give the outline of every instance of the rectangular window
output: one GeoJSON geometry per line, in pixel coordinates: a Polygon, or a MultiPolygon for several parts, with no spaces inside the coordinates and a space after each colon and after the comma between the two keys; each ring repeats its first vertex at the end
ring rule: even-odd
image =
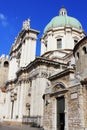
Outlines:
{"type": "Polygon", "coordinates": [[[57,39],[57,49],[60,48],[62,48],[62,39],[57,39]]]}

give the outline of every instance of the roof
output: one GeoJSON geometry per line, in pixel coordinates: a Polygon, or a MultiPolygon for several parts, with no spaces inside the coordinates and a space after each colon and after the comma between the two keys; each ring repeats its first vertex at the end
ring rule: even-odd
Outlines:
{"type": "Polygon", "coordinates": [[[75,18],[67,15],[67,12],[63,12],[66,11],[63,7],[61,10],[60,8],[60,12],[59,16],[57,16],[53,18],[52,19],[46,26],[44,30],[44,34],[45,33],[51,29],[53,28],[60,27],[68,26],[79,29],[82,29],[82,26],[80,22],[75,18]],[[62,13],[63,13],[63,14],[62,15],[62,13]]]}

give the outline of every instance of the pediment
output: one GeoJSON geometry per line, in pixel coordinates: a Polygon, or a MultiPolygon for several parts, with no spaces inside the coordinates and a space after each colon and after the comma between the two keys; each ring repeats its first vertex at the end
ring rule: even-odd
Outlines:
{"type": "Polygon", "coordinates": [[[52,89],[52,93],[61,92],[65,90],[66,90],[66,88],[64,84],[60,82],[59,82],[55,84],[52,89]]]}
{"type": "Polygon", "coordinates": [[[42,57],[47,58],[51,60],[58,61],[60,60],[67,55],[69,54],[65,51],[63,50],[54,50],[56,51],[51,51],[46,53],[43,55],[42,56],[42,57]]]}

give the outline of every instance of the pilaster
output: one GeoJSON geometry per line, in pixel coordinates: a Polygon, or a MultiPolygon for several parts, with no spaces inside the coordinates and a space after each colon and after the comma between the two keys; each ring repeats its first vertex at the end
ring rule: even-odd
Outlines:
{"type": "Polygon", "coordinates": [[[78,106],[79,104],[78,112],[79,110],[80,120],[81,121],[80,126],[81,130],[84,130],[85,126],[84,111],[83,108],[84,108],[83,105],[83,97],[82,86],[80,86],[79,92],[79,96],[78,101],[79,99],[79,103],[78,106]]]}

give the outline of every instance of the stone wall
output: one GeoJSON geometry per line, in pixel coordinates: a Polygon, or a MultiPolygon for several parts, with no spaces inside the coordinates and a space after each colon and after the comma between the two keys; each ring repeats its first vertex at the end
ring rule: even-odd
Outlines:
{"type": "Polygon", "coordinates": [[[45,97],[46,99],[44,101],[44,115],[43,119],[45,120],[43,120],[44,128],[46,130],[51,130],[52,128],[52,102],[48,102],[50,101],[50,95],[48,93],[45,97]]]}

